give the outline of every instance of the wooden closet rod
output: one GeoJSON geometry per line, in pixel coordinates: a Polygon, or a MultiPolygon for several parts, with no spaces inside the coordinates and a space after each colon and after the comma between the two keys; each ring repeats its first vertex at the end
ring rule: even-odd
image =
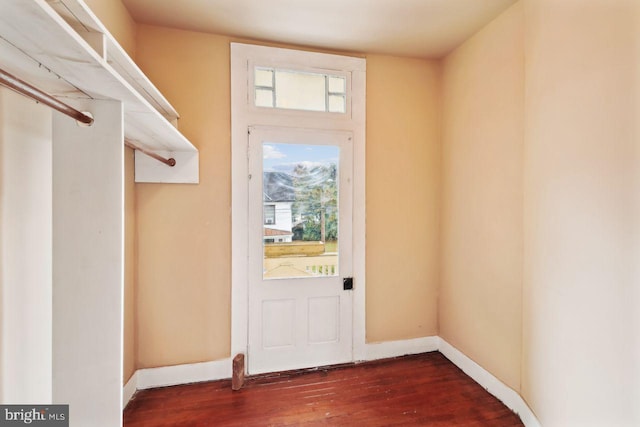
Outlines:
{"type": "Polygon", "coordinates": [[[9,88],[23,95],[35,100],[52,108],[82,123],[89,125],[93,123],[94,119],[87,115],[58,100],[50,95],[40,90],[26,82],[1,69],[0,70],[0,84],[9,88]]]}
{"type": "Polygon", "coordinates": [[[128,141],[125,141],[125,145],[130,148],[136,150],[140,151],[148,156],[153,158],[171,167],[175,166],[176,162],[177,161],[173,158],[165,158],[157,154],[142,148],[136,146],[128,141]]]}

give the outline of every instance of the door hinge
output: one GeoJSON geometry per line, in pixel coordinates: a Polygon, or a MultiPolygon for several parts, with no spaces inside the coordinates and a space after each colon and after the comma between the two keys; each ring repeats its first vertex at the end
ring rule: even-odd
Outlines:
{"type": "Polygon", "coordinates": [[[352,290],[353,288],[353,278],[351,277],[346,277],[344,278],[343,279],[343,290],[352,290]]]}

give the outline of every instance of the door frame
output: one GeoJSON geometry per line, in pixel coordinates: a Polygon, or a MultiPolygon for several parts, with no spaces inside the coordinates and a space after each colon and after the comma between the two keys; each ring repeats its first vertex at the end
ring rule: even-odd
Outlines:
{"type": "Polygon", "coordinates": [[[353,295],[353,361],[363,360],[365,356],[365,201],[365,117],[366,59],[360,58],[236,43],[231,43],[231,114],[232,202],[231,256],[232,260],[231,283],[231,356],[241,353],[246,355],[248,348],[248,307],[249,299],[248,276],[248,203],[249,199],[248,184],[249,180],[248,161],[249,139],[248,131],[250,126],[271,126],[351,131],[353,135],[353,265],[354,290],[353,295]],[[249,82],[251,65],[266,65],[309,70],[336,70],[349,75],[350,89],[348,114],[343,115],[258,108],[250,105],[249,82]]]}

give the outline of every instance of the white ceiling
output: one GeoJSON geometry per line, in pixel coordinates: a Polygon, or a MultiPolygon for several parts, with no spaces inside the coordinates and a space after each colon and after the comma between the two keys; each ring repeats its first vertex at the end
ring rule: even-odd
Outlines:
{"type": "Polygon", "coordinates": [[[437,58],[449,52],[489,22],[517,0],[160,0],[122,0],[137,22],[245,38],[336,50],[369,53],[381,53],[414,57],[437,58]]]}

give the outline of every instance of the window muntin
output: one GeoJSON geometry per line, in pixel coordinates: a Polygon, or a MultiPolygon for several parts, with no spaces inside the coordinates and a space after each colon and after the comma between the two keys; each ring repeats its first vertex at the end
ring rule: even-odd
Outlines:
{"type": "Polygon", "coordinates": [[[322,73],[281,69],[264,67],[254,67],[254,106],[259,107],[292,110],[298,110],[316,112],[326,112],[343,114],[347,112],[347,80],[345,76],[322,73]]]}

